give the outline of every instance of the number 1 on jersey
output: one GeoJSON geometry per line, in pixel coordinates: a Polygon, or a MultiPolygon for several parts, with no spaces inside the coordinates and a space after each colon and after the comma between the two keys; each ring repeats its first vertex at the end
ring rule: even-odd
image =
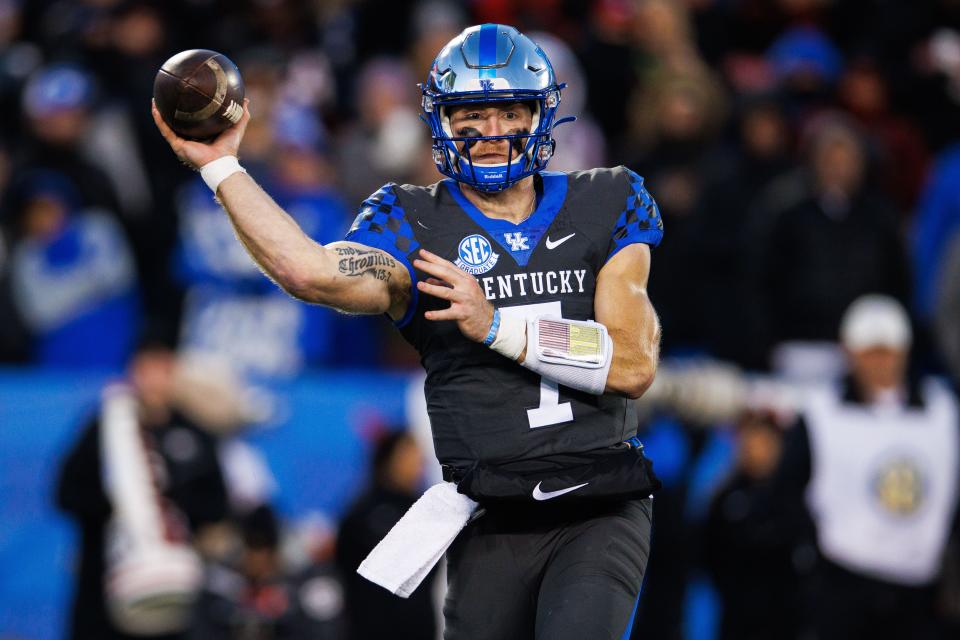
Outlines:
{"type": "MultiPolygon", "coordinates": [[[[540,402],[539,407],[527,410],[529,424],[531,429],[543,427],[573,421],[572,407],[570,402],[559,403],[559,384],[541,377],[540,388],[540,402]]],[[[528,319],[535,316],[548,314],[562,317],[561,301],[506,307],[500,309],[501,314],[511,316],[518,315],[528,319]]]]}

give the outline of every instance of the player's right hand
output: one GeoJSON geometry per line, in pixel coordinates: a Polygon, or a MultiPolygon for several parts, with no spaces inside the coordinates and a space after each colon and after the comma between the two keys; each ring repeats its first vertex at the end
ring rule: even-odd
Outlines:
{"type": "Polygon", "coordinates": [[[485,297],[476,278],[464,272],[453,263],[422,248],[419,253],[420,257],[414,260],[413,265],[433,277],[426,280],[417,281],[417,287],[421,292],[450,302],[450,308],[426,311],[423,316],[428,320],[435,321],[454,320],[465,337],[476,342],[482,342],[489,332],[493,321],[494,307],[485,297]]]}
{"type": "Polygon", "coordinates": [[[152,102],[151,109],[155,123],[163,136],[179,159],[193,169],[197,170],[208,163],[221,157],[230,155],[237,156],[240,143],[250,119],[249,99],[244,99],[244,113],[240,120],[234,125],[225,130],[213,140],[209,142],[201,142],[189,140],[181,137],[164,122],[154,102],[152,102]]]}

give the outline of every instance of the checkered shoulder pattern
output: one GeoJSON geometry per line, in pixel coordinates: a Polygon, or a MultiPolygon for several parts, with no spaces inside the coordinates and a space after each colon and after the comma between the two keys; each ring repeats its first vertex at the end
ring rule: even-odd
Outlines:
{"type": "Polygon", "coordinates": [[[411,227],[405,218],[405,212],[398,200],[393,183],[389,183],[364,200],[354,221],[346,236],[346,240],[363,244],[384,250],[403,262],[407,262],[407,256],[419,247],[411,227]]]}
{"type": "Polygon", "coordinates": [[[663,235],[663,223],[657,206],[653,198],[644,186],[643,178],[625,167],[624,174],[629,184],[625,205],[613,229],[607,261],[623,248],[633,243],[645,243],[655,248],[661,242],[663,235]]]}
{"type": "Polygon", "coordinates": [[[405,318],[396,324],[402,326],[408,322],[416,305],[417,298],[416,277],[408,256],[418,250],[420,246],[409,223],[406,219],[404,209],[398,199],[394,183],[387,183],[363,202],[351,227],[345,236],[346,240],[383,250],[402,263],[410,273],[412,290],[410,310],[405,318]]]}

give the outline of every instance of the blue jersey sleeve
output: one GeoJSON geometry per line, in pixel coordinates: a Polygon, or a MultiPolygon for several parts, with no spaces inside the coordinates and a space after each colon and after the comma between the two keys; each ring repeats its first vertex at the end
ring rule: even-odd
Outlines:
{"type": "Polygon", "coordinates": [[[644,186],[644,179],[629,169],[625,169],[625,174],[629,184],[629,188],[622,211],[614,226],[606,260],[608,261],[623,248],[633,243],[644,243],[656,248],[663,238],[663,225],[659,210],[653,198],[644,186]]]}
{"type": "Polygon", "coordinates": [[[411,295],[409,308],[402,319],[395,323],[401,327],[406,325],[413,316],[417,305],[418,297],[417,280],[409,256],[419,249],[419,245],[405,216],[405,212],[399,200],[393,183],[389,183],[362,202],[359,212],[345,238],[348,241],[379,249],[387,253],[403,264],[410,274],[411,286],[411,295]]]}

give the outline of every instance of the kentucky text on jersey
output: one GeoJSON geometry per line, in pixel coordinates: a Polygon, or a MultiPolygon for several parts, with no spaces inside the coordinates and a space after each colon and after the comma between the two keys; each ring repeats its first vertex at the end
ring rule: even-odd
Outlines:
{"type": "Polygon", "coordinates": [[[534,295],[575,293],[585,293],[584,282],[586,275],[586,268],[577,270],[539,271],[528,273],[516,273],[511,275],[489,276],[478,278],[485,295],[488,300],[513,298],[516,284],[516,295],[521,296],[528,296],[528,291],[534,295]]]}

